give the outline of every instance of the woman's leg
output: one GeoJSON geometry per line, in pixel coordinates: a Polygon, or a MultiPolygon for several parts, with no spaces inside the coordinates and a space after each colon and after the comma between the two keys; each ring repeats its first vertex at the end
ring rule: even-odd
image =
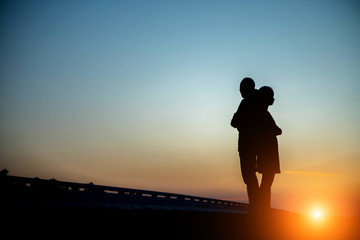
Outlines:
{"type": "Polygon", "coordinates": [[[260,199],[262,210],[265,212],[269,212],[271,207],[271,188],[275,175],[274,173],[263,173],[260,187],[260,199]]]}

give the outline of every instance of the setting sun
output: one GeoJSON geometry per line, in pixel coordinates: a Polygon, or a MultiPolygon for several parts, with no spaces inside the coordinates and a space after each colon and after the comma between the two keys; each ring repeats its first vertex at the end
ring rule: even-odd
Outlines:
{"type": "Polygon", "coordinates": [[[315,210],[313,213],[313,217],[316,219],[321,219],[323,216],[323,214],[321,210],[315,210]]]}

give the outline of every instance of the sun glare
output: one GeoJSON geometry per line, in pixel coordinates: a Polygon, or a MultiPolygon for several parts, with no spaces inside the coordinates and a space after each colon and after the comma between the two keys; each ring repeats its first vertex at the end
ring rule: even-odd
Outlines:
{"type": "Polygon", "coordinates": [[[314,210],[313,214],[313,218],[318,220],[322,218],[323,216],[323,214],[321,210],[314,210]]]}

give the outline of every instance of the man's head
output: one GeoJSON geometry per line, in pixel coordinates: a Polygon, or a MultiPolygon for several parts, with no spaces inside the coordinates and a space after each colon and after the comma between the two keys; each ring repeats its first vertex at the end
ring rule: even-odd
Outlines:
{"type": "Polygon", "coordinates": [[[254,92],[255,88],[255,83],[253,79],[247,77],[243,79],[240,84],[240,92],[243,98],[245,98],[249,96],[254,92]]]}

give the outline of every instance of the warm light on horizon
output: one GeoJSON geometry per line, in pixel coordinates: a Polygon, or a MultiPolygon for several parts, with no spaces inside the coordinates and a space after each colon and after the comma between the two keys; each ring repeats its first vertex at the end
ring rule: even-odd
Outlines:
{"type": "Polygon", "coordinates": [[[313,218],[317,220],[319,220],[323,218],[323,214],[322,210],[318,209],[316,210],[314,210],[313,214],[313,218]]]}
{"type": "Polygon", "coordinates": [[[326,216],[327,218],[329,215],[328,209],[326,209],[324,204],[318,205],[318,204],[316,205],[312,205],[314,206],[310,208],[308,212],[309,213],[309,217],[311,218],[313,222],[319,222],[317,223],[324,222],[326,216]]]}

